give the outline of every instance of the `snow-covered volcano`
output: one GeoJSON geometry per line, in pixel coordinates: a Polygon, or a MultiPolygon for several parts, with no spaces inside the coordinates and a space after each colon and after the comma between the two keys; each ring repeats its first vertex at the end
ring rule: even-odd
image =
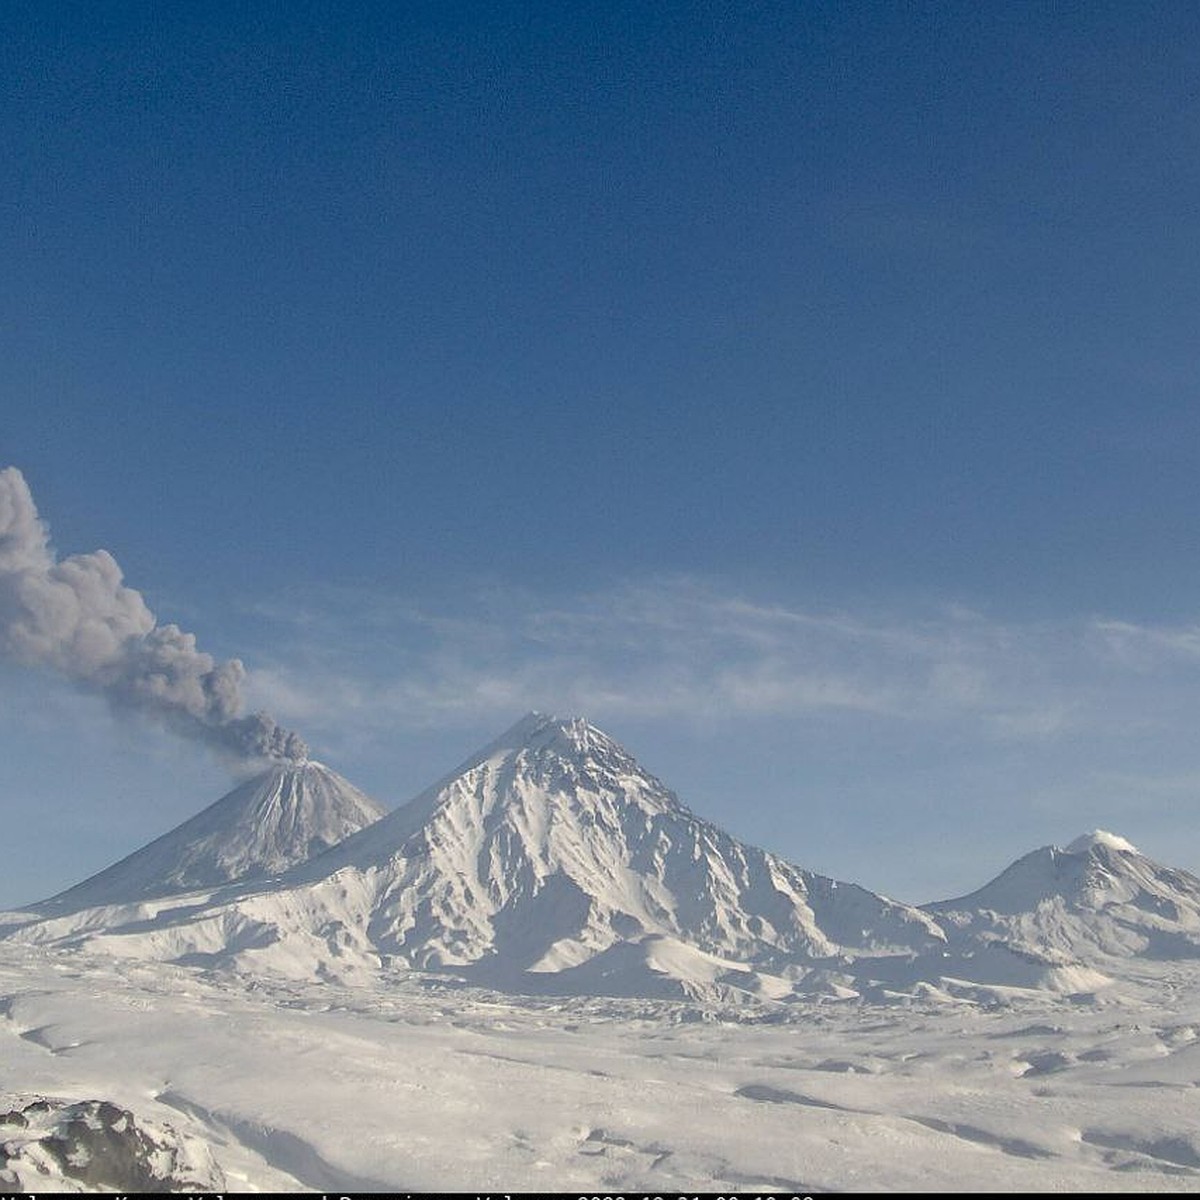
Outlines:
{"type": "Polygon", "coordinates": [[[1065,849],[1048,845],[1023,856],[981,889],[967,896],[926,906],[926,910],[937,917],[955,942],[967,939],[1005,942],[1020,949],[1058,953],[1086,961],[1104,957],[1183,958],[1200,957],[1200,878],[1182,870],[1163,866],[1144,856],[1128,840],[1100,829],[1073,840],[1065,849]]]}
{"type": "Polygon", "coordinates": [[[121,952],[205,962],[246,955],[263,964],[318,975],[387,963],[451,971],[506,986],[577,992],[678,994],[722,987],[785,992],[815,962],[843,956],[914,954],[945,941],[935,920],[916,909],[796,867],[769,853],[743,844],[695,815],[608,736],[585,721],[531,714],[453,773],[405,806],[266,887],[244,889],[164,914],[129,914],[124,931],[91,915],[65,923],[49,922],[41,934],[120,933],[121,952]]]}
{"type": "Polygon", "coordinates": [[[43,912],[64,912],[84,908],[128,903],[177,892],[273,877],[325,850],[384,816],[387,810],[323,764],[306,760],[278,764],[246,781],[194,817],[110,867],[33,908],[43,912]]]}
{"type": "Polygon", "coordinates": [[[448,777],[372,828],[349,840],[318,867],[325,876],[335,862],[342,870],[370,874],[376,883],[372,924],[376,946],[418,965],[455,966],[495,960],[538,973],[575,967],[619,943],[652,938],[679,940],[706,954],[774,966],[829,955],[846,948],[881,950],[922,946],[941,936],[932,920],[906,906],[792,866],[772,854],[743,844],[696,816],[616,742],[586,721],[531,714],[448,777]]]}

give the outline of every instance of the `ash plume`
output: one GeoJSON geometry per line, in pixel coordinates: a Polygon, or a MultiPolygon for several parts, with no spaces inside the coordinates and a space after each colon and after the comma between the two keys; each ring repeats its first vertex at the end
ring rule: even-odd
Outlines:
{"type": "Polygon", "coordinates": [[[297,760],[308,756],[305,742],[264,713],[241,715],[245,667],[237,658],[222,662],[197,649],[195,636],[172,624],[160,625],[139,592],[124,585],[120,566],[105,549],[58,559],[22,473],[13,466],[0,470],[0,653],[25,665],[50,667],[87,688],[101,692],[117,709],[141,711],[235,759],[297,760]]]}

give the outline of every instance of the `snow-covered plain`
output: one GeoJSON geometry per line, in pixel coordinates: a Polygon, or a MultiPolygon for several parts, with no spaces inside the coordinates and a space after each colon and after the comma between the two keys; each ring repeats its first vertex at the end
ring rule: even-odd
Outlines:
{"type": "MultiPolygon", "coordinates": [[[[564,1190],[583,1192],[767,1190],[1196,1190],[1200,1185],[1200,970],[1194,964],[1144,964],[1120,986],[1083,1000],[1016,992],[996,1006],[898,999],[894,1005],[833,1001],[727,1007],[683,1001],[517,997],[411,971],[380,975],[370,986],[273,980],[0,941],[0,1110],[30,1096],[110,1100],[152,1128],[170,1127],[197,1160],[206,1146],[229,1189],[564,1190]]],[[[65,1184],[48,1176],[41,1190],[65,1184]]]]}

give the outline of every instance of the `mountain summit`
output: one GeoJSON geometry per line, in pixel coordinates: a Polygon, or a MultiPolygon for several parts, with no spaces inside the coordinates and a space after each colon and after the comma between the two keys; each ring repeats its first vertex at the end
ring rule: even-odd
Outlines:
{"type": "Polygon", "coordinates": [[[43,912],[62,912],[113,904],[130,903],[167,894],[273,877],[325,850],[385,815],[387,810],[335,772],[315,760],[281,762],[246,781],[194,817],[105,870],[34,907],[43,912]]]}
{"type": "Polygon", "coordinates": [[[371,923],[378,948],[420,966],[458,967],[491,963],[538,974],[575,970],[620,944],[666,938],[722,958],[773,967],[853,949],[908,950],[941,937],[933,922],[911,908],[795,867],[771,854],[743,844],[698,817],[612,738],[584,720],[531,713],[451,775],[375,826],[350,839],[312,871],[332,866],[374,873],[377,889],[371,923]]]}
{"type": "Polygon", "coordinates": [[[925,906],[926,911],[939,918],[954,938],[968,937],[1001,940],[1013,946],[1043,952],[1049,950],[1086,960],[1100,956],[1157,958],[1200,957],[1200,878],[1182,870],[1164,866],[1141,854],[1127,839],[1098,829],[1073,840],[1064,848],[1047,845],[1020,858],[984,887],[964,897],[925,906]]]}

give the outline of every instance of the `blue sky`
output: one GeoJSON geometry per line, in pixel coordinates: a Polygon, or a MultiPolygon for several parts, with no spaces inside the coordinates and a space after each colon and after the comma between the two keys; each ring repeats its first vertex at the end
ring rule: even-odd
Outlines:
{"type": "MultiPolygon", "coordinates": [[[[162,622],[178,622],[211,654],[246,661],[249,698],[305,732],[318,755],[387,802],[401,802],[531,708],[584,713],[610,731],[704,815],[799,862],[916,901],[975,886],[1023,850],[1105,824],[1169,862],[1200,869],[1199,701],[1200,176],[1199,12],[1190,4],[325,5],[79,6],[45,2],[0,8],[0,464],[22,469],[61,556],[106,547],[162,622]]],[[[36,670],[0,664],[0,804],[11,813],[0,904],[63,887],[169,827],[224,791],[228,776],[207,753],[36,670]]]]}

